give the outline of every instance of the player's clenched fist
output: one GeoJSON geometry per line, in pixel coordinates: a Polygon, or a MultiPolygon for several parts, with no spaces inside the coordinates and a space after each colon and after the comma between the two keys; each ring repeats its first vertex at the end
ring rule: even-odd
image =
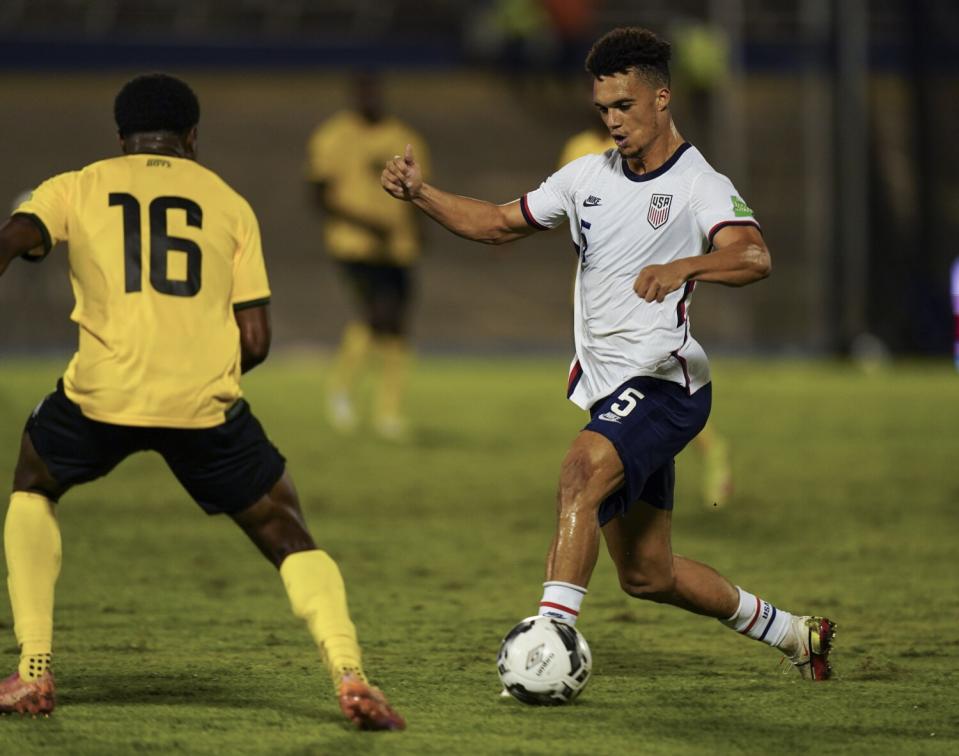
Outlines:
{"type": "Polygon", "coordinates": [[[411,143],[407,144],[404,156],[397,155],[387,163],[381,177],[381,183],[385,191],[396,198],[408,201],[414,199],[418,196],[423,183],[422,173],[418,164],[415,160],[411,143]]]}
{"type": "Polygon", "coordinates": [[[634,283],[634,290],[638,296],[648,302],[654,301],[662,303],[667,295],[681,287],[685,282],[685,278],[676,265],[668,264],[654,264],[643,268],[634,283]]]}

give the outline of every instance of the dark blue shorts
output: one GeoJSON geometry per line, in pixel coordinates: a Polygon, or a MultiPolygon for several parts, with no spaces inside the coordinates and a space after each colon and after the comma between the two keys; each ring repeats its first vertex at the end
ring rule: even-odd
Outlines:
{"type": "Polygon", "coordinates": [[[634,502],[641,500],[657,508],[669,510],[673,507],[675,476],[674,458],[705,426],[711,408],[711,385],[708,384],[690,396],[684,386],[652,377],[636,377],[622,384],[612,394],[590,407],[591,420],[584,429],[596,432],[607,438],[615,447],[623,465],[625,480],[623,486],[602,503],[598,513],[600,524],[604,525],[616,516],[623,515],[634,502]]]}
{"type": "Polygon", "coordinates": [[[246,401],[241,398],[228,410],[224,424],[206,429],[181,429],[123,426],[95,421],[84,416],[79,407],[66,396],[60,381],[56,391],[45,398],[27,421],[25,428],[35,449],[55,480],[63,486],[71,486],[101,478],[134,452],[153,450],[160,454],[183,487],[207,514],[236,513],[253,504],[272,489],[285,470],[285,459],[268,439],[246,401]]]}

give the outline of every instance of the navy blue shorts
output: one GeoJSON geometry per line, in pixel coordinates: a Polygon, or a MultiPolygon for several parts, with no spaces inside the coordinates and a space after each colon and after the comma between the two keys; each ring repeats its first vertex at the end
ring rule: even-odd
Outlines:
{"type": "Polygon", "coordinates": [[[601,504],[598,514],[601,526],[626,512],[633,503],[640,500],[660,509],[670,510],[673,506],[675,479],[674,458],[705,426],[711,408],[711,385],[707,384],[691,396],[683,386],[656,378],[636,377],[622,384],[612,394],[590,407],[591,420],[583,429],[596,432],[607,438],[616,449],[624,468],[624,485],[601,504]]]}
{"type": "Polygon", "coordinates": [[[181,429],[123,426],[91,420],[66,395],[60,380],[55,392],[47,396],[27,421],[25,429],[36,451],[58,483],[66,487],[94,480],[105,475],[132,453],[152,450],[160,454],[183,487],[207,514],[236,513],[250,506],[271,490],[285,470],[285,459],[269,440],[245,400],[240,399],[229,409],[224,424],[206,429],[181,429]]]}

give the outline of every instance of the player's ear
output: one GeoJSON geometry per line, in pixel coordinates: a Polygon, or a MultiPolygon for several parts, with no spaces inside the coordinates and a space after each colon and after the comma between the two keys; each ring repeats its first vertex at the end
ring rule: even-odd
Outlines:
{"type": "Polygon", "coordinates": [[[191,157],[196,157],[198,145],[198,126],[192,126],[186,134],[184,140],[187,152],[191,157]]]}
{"type": "Polygon", "coordinates": [[[658,110],[662,111],[668,108],[671,98],[671,90],[667,87],[661,87],[656,94],[656,102],[658,110]]]}

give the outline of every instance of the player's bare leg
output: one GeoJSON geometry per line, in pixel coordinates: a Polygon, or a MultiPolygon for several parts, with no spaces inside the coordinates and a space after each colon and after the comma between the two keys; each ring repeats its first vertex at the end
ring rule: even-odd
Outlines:
{"type": "Polygon", "coordinates": [[[587,586],[598,557],[600,534],[597,516],[600,504],[623,483],[623,468],[615,448],[606,438],[592,431],[582,431],[573,442],[562,463],[557,499],[557,525],[547,562],[547,579],[587,586]]]}
{"type": "Polygon", "coordinates": [[[306,526],[292,481],[286,472],[267,494],[250,507],[234,515],[235,520],[269,561],[278,568],[295,614],[305,621],[329,671],[344,715],[360,729],[375,730],[399,730],[405,727],[404,719],[392,708],[382,692],[368,683],[364,673],[355,628],[349,616],[344,584],[336,563],[324,551],[318,550],[306,526]]]}
{"type": "Polygon", "coordinates": [[[637,501],[626,514],[611,521],[603,528],[608,550],[617,568],[621,586],[625,592],[634,597],[673,605],[694,613],[715,618],[737,631],[781,650],[807,679],[824,680],[832,676],[828,659],[836,627],[835,623],[823,617],[794,616],[737,587],[708,565],[671,553],[671,513],[637,501]]]}
{"type": "Polygon", "coordinates": [[[671,511],[651,507],[643,502],[636,502],[623,517],[614,518],[602,529],[608,550],[617,569],[621,587],[625,592],[634,597],[670,604],[698,614],[723,619],[730,617],[738,606],[738,592],[730,582],[709,566],[672,553],[671,544],[671,511]]]}
{"type": "Polygon", "coordinates": [[[55,684],[52,671],[52,647],[54,590],[59,573],[61,557],[60,535],[53,504],[66,490],[53,477],[35,450],[28,434],[24,432],[14,476],[13,491],[4,524],[4,539],[8,576],[8,586],[14,619],[14,628],[21,654],[18,670],[0,683],[0,713],[50,714],[55,706],[55,684]]]}
{"type": "Polygon", "coordinates": [[[615,449],[606,438],[592,431],[582,431],[574,440],[562,463],[557,498],[557,526],[547,557],[544,590],[539,609],[540,613],[574,624],[598,556],[600,533],[597,516],[600,504],[612,492],[621,486],[623,481],[623,468],[615,449]]]}

